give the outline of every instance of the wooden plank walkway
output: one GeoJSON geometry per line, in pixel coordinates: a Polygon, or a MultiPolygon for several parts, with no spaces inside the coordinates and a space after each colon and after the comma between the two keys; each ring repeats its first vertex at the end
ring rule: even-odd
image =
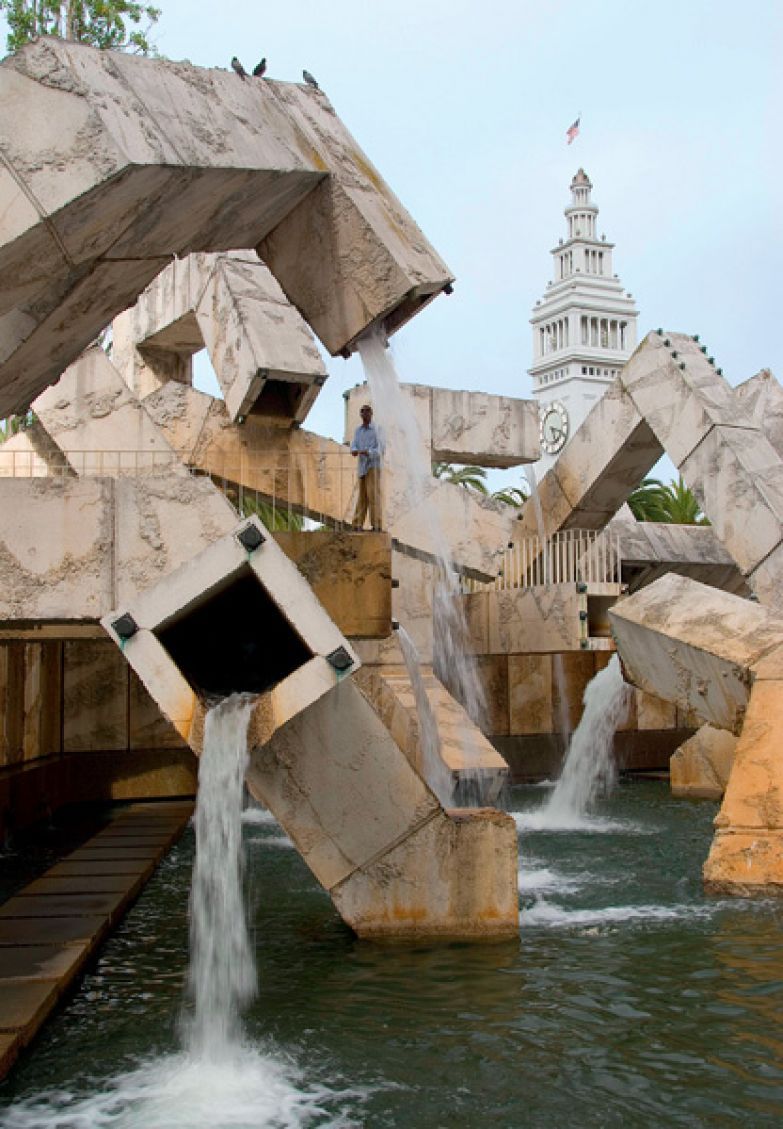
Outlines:
{"type": "Polygon", "coordinates": [[[114,927],[119,923],[163,857],[183,831],[194,809],[192,801],[135,803],[116,812],[111,823],[0,907],[0,1081],[7,1073],[21,1051],[31,1040],[114,927]]]}

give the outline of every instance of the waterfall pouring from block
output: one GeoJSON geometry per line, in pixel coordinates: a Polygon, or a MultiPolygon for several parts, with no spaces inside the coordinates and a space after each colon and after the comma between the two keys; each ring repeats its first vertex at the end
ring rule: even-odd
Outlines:
{"type": "Polygon", "coordinates": [[[203,749],[199,766],[199,787],[195,814],[196,850],[190,900],[190,933],[191,957],[188,975],[188,992],[194,1007],[185,1024],[188,1049],[193,1057],[215,1061],[230,1057],[242,1039],[241,1012],[256,994],[256,970],[248,932],[243,893],[244,856],[242,842],[243,786],[248,759],[247,730],[254,697],[235,694],[211,709],[206,716],[203,749]]]}
{"type": "Polygon", "coordinates": [[[598,798],[610,792],[616,780],[616,767],[613,754],[613,738],[616,730],[626,713],[630,689],[623,679],[618,657],[615,653],[607,666],[594,677],[585,689],[583,714],[570,742],[560,777],[542,811],[552,826],[567,825],[587,814],[598,798]]]}
{"type": "MultiPolygon", "coordinates": [[[[396,499],[384,498],[386,524],[391,526],[404,507],[406,513],[421,505],[438,489],[411,399],[403,391],[382,329],[376,328],[364,335],[357,344],[372,397],[374,416],[381,433],[386,465],[394,464],[394,474],[404,480],[404,488],[396,490],[396,499]]],[[[437,511],[433,506],[428,513],[436,573],[433,592],[433,665],[436,675],[462,705],[474,724],[481,727],[486,714],[486,702],[475,659],[467,650],[468,631],[449,543],[438,517],[437,511]]],[[[481,802],[482,785],[471,742],[459,733],[463,756],[459,804],[475,805],[481,802]]]]}

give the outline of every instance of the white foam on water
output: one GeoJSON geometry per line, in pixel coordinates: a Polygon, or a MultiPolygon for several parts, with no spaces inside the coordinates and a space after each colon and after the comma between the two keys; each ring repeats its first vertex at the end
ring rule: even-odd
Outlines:
{"type": "Polygon", "coordinates": [[[548,867],[523,867],[518,870],[518,888],[521,895],[537,894],[545,891],[550,892],[571,893],[585,883],[572,876],[566,876],[559,872],[548,867]]]}
{"type": "Polygon", "coordinates": [[[271,811],[258,807],[247,807],[242,811],[241,820],[243,824],[271,826],[277,826],[277,821],[271,811]]]}
{"type": "Polygon", "coordinates": [[[636,905],[614,906],[595,909],[566,909],[544,899],[538,899],[533,905],[522,910],[521,919],[522,927],[542,925],[559,928],[597,926],[641,922],[659,922],[689,918],[704,918],[713,915],[718,907],[717,903],[701,905],[682,903],[669,906],[655,905],[636,905]]]}
{"type": "Polygon", "coordinates": [[[284,834],[276,835],[255,836],[246,840],[246,844],[255,846],[277,848],[294,849],[294,845],[290,838],[284,834]]]}
{"type": "Polygon", "coordinates": [[[305,1083],[303,1071],[293,1064],[248,1047],[236,1048],[232,1059],[214,1063],[183,1053],[145,1062],[137,1069],[109,1079],[99,1092],[85,1097],[66,1090],[53,1090],[19,1101],[3,1112],[3,1129],[301,1129],[316,1124],[345,1129],[364,1124],[357,1112],[368,1092],[355,1089],[333,1090],[325,1086],[305,1083]]]}
{"type": "Polygon", "coordinates": [[[656,829],[629,821],[612,819],[604,817],[584,815],[566,812],[555,817],[545,808],[508,813],[514,820],[518,833],[542,831],[551,832],[575,832],[597,834],[648,834],[656,829]]]}

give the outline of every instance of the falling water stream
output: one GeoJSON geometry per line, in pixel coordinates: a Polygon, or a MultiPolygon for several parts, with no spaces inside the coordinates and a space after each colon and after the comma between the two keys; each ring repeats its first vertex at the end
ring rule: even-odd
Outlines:
{"type": "MultiPolygon", "coordinates": [[[[76,1087],[52,1089],[11,1105],[0,1114],[2,1129],[252,1129],[297,1129],[321,1122],[325,1111],[344,1096],[323,1086],[304,1084],[304,1072],[289,1059],[254,1045],[243,1028],[242,1013],[256,996],[257,981],[253,948],[248,931],[243,886],[244,853],[242,833],[243,784],[247,762],[247,728],[254,698],[248,695],[233,695],[208,711],[205,724],[204,745],[199,767],[199,790],[194,822],[196,843],[190,898],[190,961],[186,981],[190,1005],[180,1022],[183,1047],[179,1052],[152,1055],[134,1069],[118,1073],[84,1096],[76,1087]]],[[[348,1125],[339,1117],[332,1123],[348,1125]]],[[[360,1097],[355,1090],[345,1096],[360,1097]]]]}
{"type": "Polygon", "coordinates": [[[401,623],[397,634],[413,689],[416,703],[419,728],[419,741],[421,750],[423,774],[430,787],[445,808],[451,807],[454,802],[454,789],[452,776],[441,756],[440,737],[434,712],[426,691],[418,652],[414,642],[401,623]]]}
{"type": "MultiPolygon", "coordinates": [[[[371,392],[375,420],[383,436],[386,466],[394,466],[395,496],[385,498],[387,523],[392,524],[401,514],[414,511],[437,489],[416,417],[413,401],[401,388],[395,367],[382,330],[373,330],[358,341],[358,348],[371,392]]],[[[433,594],[433,663],[436,674],[462,705],[473,722],[480,726],[487,710],[482,685],[473,656],[467,652],[467,628],[448,539],[438,517],[437,509],[433,506],[428,512],[430,534],[436,570],[433,594]]],[[[462,738],[464,794],[478,800],[482,792],[477,766],[471,782],[472,743],[462,738]]],[[[420,727],[426,732],[427,721],[420,716],[420,727]]],[[[430,783],[437,795],[439,783],[431,779],[430,783]]]]}
{"type": "Polygon", "coordinates": [[[629,689],[623,679],[618,658],[615,653],[606,667],[595,676],[585,689],[583,714],[570,742],[560,776],[543,809],[552,825],[567,825],[584,817],[592,808],[598,798],[609,794],[616,780],[616,768],[613,752],[614,733],[626,713],[629,689]]]}

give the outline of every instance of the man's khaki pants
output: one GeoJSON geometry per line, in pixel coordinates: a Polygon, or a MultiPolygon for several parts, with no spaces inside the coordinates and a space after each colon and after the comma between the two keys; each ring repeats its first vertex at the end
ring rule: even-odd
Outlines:
{"type": "Polygon", "coordinates": [[[359,491],[352,526],[357,529],[362,529],[368,509],[372,529],[377,531],[381,529],[380,480],[380,468],[371,467],[367,470],[366,474],[358,479],[358,485],[359,491]]]}

